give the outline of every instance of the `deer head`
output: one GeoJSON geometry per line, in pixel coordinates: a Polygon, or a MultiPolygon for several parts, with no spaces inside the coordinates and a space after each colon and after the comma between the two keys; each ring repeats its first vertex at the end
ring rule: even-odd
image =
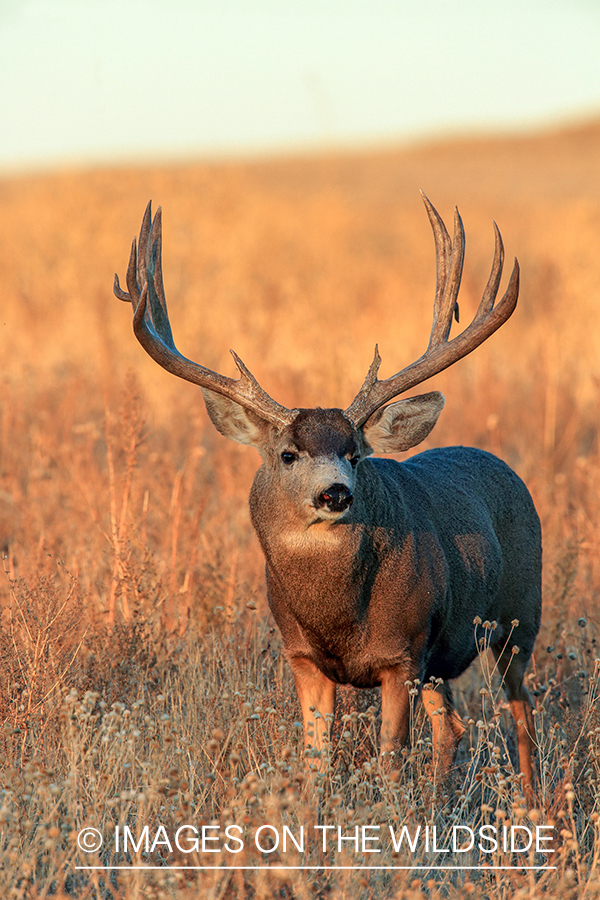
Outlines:
{"type": "Polygon", "coordinates": [[[296,498],[299,512],[308,525],[317,520],[335,520],[347,514],[353,502],[356,466],[371,453],[396,453],[416,446],[429,435],[444,405],[443,394],[433,392],[390,403],[395,398],[447,368],[480,345],[509,318],[516,306],[519,286],[519,269],[516,259],[506,293],[495,306],[503,265],[504,252],[500,234],[494,222],[495,250],[490,276],[474,320],[460,335],[448,340],[453,317],[458,321],[458,302],[465,248],[464,230],[460,214],[455,210],[453,239],[428,198],[422,195],[435,238],[437,275],[432,328],[428,346],[421,357],[386,380],[377,379],[381,361],[377,347],[362,387],[346,410],[289,409],[276,402],[264,391],[239,357],[231,351],[241,376],[237,379],[226,377],[184,357],[175,346],[168,316],[161,267],[162,229],[161,209],[152,219],[150,202],[146,209],[137,244],[134,238],[127,273],[127,291],[123,291],[115,274],[115,296],[133,305],[133,327],[137,338],[149,355],[168,371],[201,387],[209,416],[220,433],[237,442],[255,447],[272,473],[274,483],[284,486],[287,496],[296,498]]]}

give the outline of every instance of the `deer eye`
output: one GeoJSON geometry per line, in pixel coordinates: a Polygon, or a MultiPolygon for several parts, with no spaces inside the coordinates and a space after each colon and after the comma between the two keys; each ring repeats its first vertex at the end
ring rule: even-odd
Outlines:
{"type": "Polygon", "coordinates": [[[360,455],[359,457],[358,455],[353,457],[349,460],[352,467],[353,468],[355,468],[360,460],[360,455]]]}
{"type": "Polygon", "coordinates": [[[290,451],[283,451],[281,454],[281,458],[284,464],[288,465],[292,465],[297,459],[297,455],[290,451]]]}

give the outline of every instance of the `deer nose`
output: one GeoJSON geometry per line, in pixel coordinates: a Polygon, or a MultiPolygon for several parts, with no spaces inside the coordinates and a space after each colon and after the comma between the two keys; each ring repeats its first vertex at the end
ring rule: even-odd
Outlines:
{"type": "Polygon", "coordinates": [[[345,485],[337,483],[332,485],[322,492],[317,498],[316,503],[317,507],[326,507],[333,512],[342,512],[350,507],[354,499],[351,491],[345,485]]]}

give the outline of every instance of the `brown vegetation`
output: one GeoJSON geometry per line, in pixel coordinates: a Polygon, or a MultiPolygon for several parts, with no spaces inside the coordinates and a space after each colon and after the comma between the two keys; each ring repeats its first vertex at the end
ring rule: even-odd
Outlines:
{"type": "MultiPolygon", "coordinates": [[[[0,892],[3,897],[313,897],[596,896],[600,893],[598,655],[600,460],[600,125],[519,140],[460,141],[401,151],[307,159],[67,173],[0,181],[0,250],[2,385],[0,404],[0,537],[6,574],[0,586],[0,892]],[[346,406],[358,388],[378,341],[384,378],[424,350],[435,284],[434,248],[418,189],[423,188],[447,220],[457,201],[469,235],[460,310],[469,322],[485,282],[493,243],[492,216],[500,225],[509,259],[517,253],[523,273],[520,304],[512,320],[474,355],[427,384],[446,393],[447,406],[427,445],[469,444],[496,452],[518,471],[533,493],[544,530],[544,615],[529,686],[536,692],[541,773],[536,810],[526,810],[511,762],[514,734],[496,685],[483,654],[480,669],[461,678],[456,699],[470,730],[451,786],[431,784],[428,726],[415,714],[411,744],[392,773],[380,770],[375,741],[378,698],[346,695],[347,717],[334,739],[331,764],[310,789],[305,784],[296,698],[264,598],[263,561],[249,522],[246,497],[259,457],[213,432],[198,390],[165,374],[148,359],[132,336],[130,310],[111,296],[113,272],[124,273],[130,242],[149,197],[164,207],[164,268],[172,325],[180,351],[228,374],[235,374],[228,347],[235,348],[270,394],[287,406],[346,406]],[[158,870],[131,872],[79,871],[77,865],[125,863],[109,850],[115,826],[143,827],[240,823],[249,834],[263,823],[311,828],[320,822],[354,832],[355,825],[481,825],[486,822],[555,824],[557,837],[551,871],[158,870]],[[101,830],[106,851],[87,855],[78,849],[75,835],[87,825],[101,830]]],[[[427,865],[441,861],[423,852],[395,854],[388,842],[376,858],[349,852],[262,855],[248,844],[241,854],[133,853],[138,862],[177,865],[332,864],[427,865]]],[[[464,853],[453,864],[479,864],[480,858],[464,853]]],[[[497,853],[491,863],[509,865],[511,857],[497,853]]]]}

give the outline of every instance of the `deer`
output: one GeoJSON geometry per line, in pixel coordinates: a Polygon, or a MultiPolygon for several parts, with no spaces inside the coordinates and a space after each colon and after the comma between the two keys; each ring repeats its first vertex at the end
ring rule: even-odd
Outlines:
{"type": "Polygon", "coordinates": [[[381,360],[378,347],[360,390],[346,409],[286,408],[271,398],[232,349],[239,378],[226,377],[184,357],[175,346],[167,310],[162,273],[162,214],[147,205],[137,243],[134,237],[123,291],[115,274],[114,295],[133,306],[133,331],[146,353],[168,372],[200,387],[211,422],[225,438],[256,448],[263,459],[249,492],[250,517],[265,557],[267,597],[291,669],[303,717],[305,750],[310,769],[322,768],[330,738],[337,685],[381,689],[380,753],[390,761],[407,741],[415,689],[431,721],[434,771],[448,777],[465,726],[455,707],[450,682],[465,671],[481,651],[476,623],[483,623],[516,727],[518,760],[525,791],[532,792],[535,737],[532,700],[523,680],[541,621],[541,533],[539,519],[526,485],[506,463],[484,450],[459,446],[429,449],[400,461],[373,457],[373,453],[399,454],[416,446],[430,434],[446,401],[438,390],[389,402],[462,359],[485,341],[512,316],[519,294],[519,265],[516,259],[504,296],[496,303],[504,262],[503,240],[494,221],[495,247],[490,275],[473,321],[450,340],[452,318],[458,319],[458,303],[465,249],[464,227],[456,207],[452,239],[439,213],[423,193],[436,251],[436,284],[430,340],[423,355],[386,380],[377,379],[381,360]]]}

